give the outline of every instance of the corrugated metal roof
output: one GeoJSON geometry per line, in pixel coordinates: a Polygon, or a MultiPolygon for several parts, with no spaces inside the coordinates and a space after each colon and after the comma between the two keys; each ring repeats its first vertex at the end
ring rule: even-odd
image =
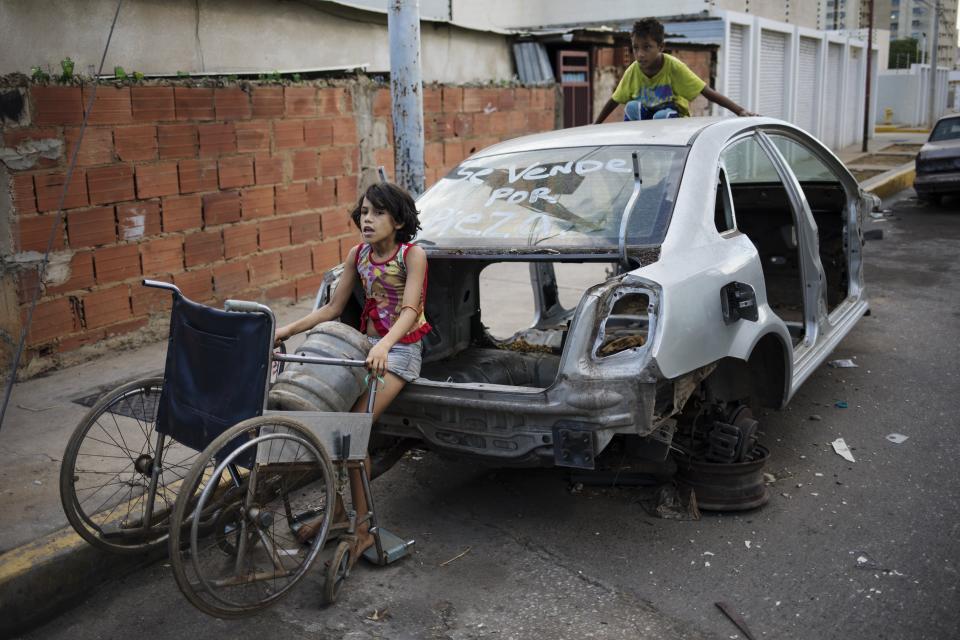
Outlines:
{"type": "Polygon", "coordinates": [[[549,84],[556,81],[544,46],[538,42],[520,42],[513,45],[514,54],[518,75],[521,82],[525,84],[549,84]]]}
{"type": "MultiPolygon", "coordinates": [[[[695,44],[718,45],[722,44],[724,29],[724,21],[720,18],[701,18],[663,22],[665,29],[667,42],[675,44],[695,44]]],[[[634,20],[611,21],[570,25],[550,25],[534,28],[518,28],[514,30],[517,34],[529,35],[535,37],[545,37],[562,35],[576,32],[596,34],[609,34],[613,33],[628,34],[632,31],[634,20]]]]}
{"type": "Polygon", "coordinates": [[[667,40],[672,43],[708,44],[722,45],[724,33],[724,22],[720,19],[715,20],[704,20],[664,23],[667,40]]]}

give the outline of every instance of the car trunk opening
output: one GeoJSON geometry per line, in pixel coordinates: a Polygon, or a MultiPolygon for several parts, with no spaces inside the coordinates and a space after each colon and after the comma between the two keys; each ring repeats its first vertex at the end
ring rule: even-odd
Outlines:
{"type": "Polygon", "coordinates": [[[434,329],[424,340],[425,350],[421,378],[438,382],[492,384],[545,389],[555,382],[568,328],[584,291],[616,274],[618,266],[614,259],[592,262],[533,261],[499,261],[494,257],[487,259],[445,259],[431,256],[427,315],[434,329]]]}

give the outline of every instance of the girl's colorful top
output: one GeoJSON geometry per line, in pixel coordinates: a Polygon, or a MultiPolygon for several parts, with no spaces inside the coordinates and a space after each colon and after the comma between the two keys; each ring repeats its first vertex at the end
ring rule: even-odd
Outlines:
{"type": "MultiPolygon", "coordinates": [[[[401,314],[407,273],[404,260],[406,253],[412,245],[405,243],[400,244],[393,256],[380,264],[371,257],[371,248],[369,244],[363,243],[357,246],[355,265],[364,287],[366,297],[366,301],[361,318],[360,332],[366,332],[368,318],[373,324],[374,328],[381,337],[385,336],[401,314]]],[[[415,343],[432,330],[423,313],[427,284],[427,274],[425,273],[417,321],[414,326],[399,342],[404,343],[415,343]]]]}

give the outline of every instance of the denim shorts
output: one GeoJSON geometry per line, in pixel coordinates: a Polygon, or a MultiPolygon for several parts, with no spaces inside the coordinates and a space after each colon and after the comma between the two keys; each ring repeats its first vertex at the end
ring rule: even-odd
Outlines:
{"type": "Polygon", "coordinates": [[[676,118],[680,117],[679,113],[676,107],[673,103],[668,103],[652,108],[643,105],[638,101],[634,100],[625,104],[624,113],[624,121],[676,118]]]}
{"type": "MultiPolygon", "coordinates": [[[[422,361],[422,345],[419,341],[415,343],[397,343],[389,350],[387,364],[387,371],[396,375],[409,383],[419,377],[422,361]]],[[[375,337],[367,336],[371,347],[377,344],[380,339],[375,337]]]]}

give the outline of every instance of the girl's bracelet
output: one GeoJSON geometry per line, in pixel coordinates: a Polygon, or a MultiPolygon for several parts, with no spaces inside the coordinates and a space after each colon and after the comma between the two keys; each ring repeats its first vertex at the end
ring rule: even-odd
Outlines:
{"type": "Polygon", "coordinates": [[[419,316],[421,312],[419,308],[412,305],[402,305],[400,309],[401,314],[403,310],[408,308],[414,311],[414,313],[418,316],[419,316]]]}

